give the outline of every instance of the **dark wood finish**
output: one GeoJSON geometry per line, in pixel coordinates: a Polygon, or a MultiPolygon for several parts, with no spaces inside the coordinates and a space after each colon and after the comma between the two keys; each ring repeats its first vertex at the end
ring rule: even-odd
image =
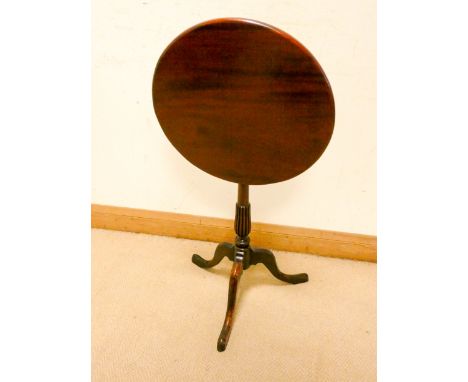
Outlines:
{"type": "Polygon", "coordinates": [[[229,181],[246,185],[268,184],[290,179],[308,169],[323,153],[331,137],[334,123],[334,104],[332,92],[327,79],[319,64],[308,50],[292,37],[277,28],[255,21],[242,19],[218,19],[199,24],[183,33],[170,44],[159,59],[153,78],[153,101],[158,120],[167,137],[179,152],[194,165],[210,174],[229,181]]]}
{"type": "Polygon", "coordinates": [[[292,275],[286,274],[280,271],[277,265],[276,260],[274,254],[270,250],[261,248],[254,248],[250,247],[250,265],[254,265],[260,263],[264,264],[268,270],[272,273],[273,276],[280,280],[288,283],[295,284],[303,283],[308,281],[308,275],[305,273],[296,274],[292,275]]]}
{"type": "Polygon", "coordinates": [[[333,131],[334,119],[334,104],[332,92],[324,72],[310,52],[292,37],[276,28],[256,21],[240,19],[218,19],[197,25],[177,37],[165,50],[156,67],[153,82],[153,101],[158,120],[167,137],[179,152],[194,165],[215,176],[239,184],[234,226],[236,235],[235,244],[219,243],[212,260],[206,260],[195,254],[191,261],[202,268],[214,267],[226,256],[233,262],[230,280],[226,316],[218,341],[218,351],[225,351],[232,329],[237,291],[242,272],[257,263],[263,263],[277,279],[294,284],[308,281],[308,274],[288,275],[280,272],[272,251],[250,247],[251,219],[249,197],[249,185],[265,184],[283,181],[298,175],[315,163],[327,147],[333,131]]]}
{"type": "Polygon", "coordinates": [[[192,258],[192,262],[198,266],[202,268],[210,268],[215,266],[220,263],[223,258],[226,257],[233,261],[234,261],[235,247],[233,244],[225,242],[218,244],[213,257],[211,260],[206,260],[197,254],[193,254],[192,258]]]}
{"type": "Polygon", "coordinates": [[[238,201],[236,204],[236,209],[234,225],[234,229],[236,233],[235,245],[228,243],[222,243],[217,246],[214,256],[211,260],[205,260],[197,254],[192,255],[192,262],[202,268],[210,268],[218,264],[224,257],[228,257],[233,263],[229,284],[228,303],[225,319],[218,341],[217,347],[218,351],[225,351],[232,328],[236,300],[237,290],[243,270],[247,270],[252,265],[263,263],[270,272],[277,278],[282,281],[293,284],[303,283],[308,281],[308,275],[305,273],[290,275],[284,273],[279,270],[274,254],[267,249],[256,248],[250,247],[250,240],[249,236],[251,228],[251,219],[248,186],[243,185],[239,185],[238,190],[238,201]]]}
{"type": "Polygon", "coordinates": [[[225,350],[229,339],[233,324],[235,306],[236,302],[238,285],[243,272],[243,266],[242,259],[236,259],[233,264],[230,277],[229,286],[227,309],[222,329],[218,339],[217,350],[221,352],[225,350]]]}

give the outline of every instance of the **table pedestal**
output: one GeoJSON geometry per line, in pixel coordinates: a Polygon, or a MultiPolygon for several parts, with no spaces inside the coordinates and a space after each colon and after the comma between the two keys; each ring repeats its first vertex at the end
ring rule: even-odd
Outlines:
{"type": "Polygon", "coordinates": [[[224,351],[227,345],[232,328],[238,286],[243,270],[247,270],[250,266],[260,263],[264,264],[276,278],[282,281],[293,284],[303,283],[308,281],[308,275],[304,273],[289,275],[282,272],[278,268],[274,254],[270,250],[251,247],[249,235],[251,227],[250,204],[248,198],[248,185],[239,184],[238,191],[238,201],[236,205],[236,211],[234,227],[237,236],[234,244],[224,242],[218,245],[211,260],[206,260],[196,254],[192,255],[192,262],[202,268],[210,268],[216,265],[225,257],[229,258],[233,263],[230,277],[227,308],[225,319],[218,341],[217,347],[218,351],[224,351]]]}

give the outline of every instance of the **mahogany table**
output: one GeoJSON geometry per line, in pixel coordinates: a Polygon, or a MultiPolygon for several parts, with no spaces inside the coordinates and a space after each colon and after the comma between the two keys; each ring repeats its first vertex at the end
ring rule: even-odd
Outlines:
{"type": "Polygon", "coordinates": [[[194,26],[180,35],[165,49],[156,66],[153,81],[153,104],[159,122],[167,138],[189,162],[213,176],[238,184],[238,199],[236,205],[234,228],[236,234],[235,243],[222,243],[218,245],[211,260],[206,260],[195,254],[192,258],[193,263],[203,268],[214,267],[226,256],[233,262],[230,278],[226,317],[218,340],[217,349],[224,352],[231,332],[238,285],[243,271],[258,263],[263,263],[277,279],[294,284],[308,281],[308,274],[287,275],[281,272],[271,251],[250,246],[251,219],[249,197],[249,185],[263,185],[287,180],[301,174],[317,161],[327,147],[332,135],[335,115],[333,94],[325,74],[317,61],[307,49],[291,36],[272,26],[253,20],[224,18],[208,21],[194,26]]]}

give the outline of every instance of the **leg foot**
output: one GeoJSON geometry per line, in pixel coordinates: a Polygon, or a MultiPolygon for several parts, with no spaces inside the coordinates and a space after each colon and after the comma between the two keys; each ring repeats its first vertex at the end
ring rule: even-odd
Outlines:
{"type": "Polygon", "coordinates": [[[243,270],[242,258],[241,261],[236,260],[233,264],[229,283],[229,287],[227,309],[224,324],[218,339],[217,348],[218,351],[221,352],[225,350],[229,339],[232,328],[233,322],[233,318],[236,300],[238,286],[243,270]]]}
{"type": "Polygon", "coordinates": [[[234,259],[234,252],[235,248],[233,244],[227,243],[220,243],[217,247],[214,254],[213,258],[210,260],[206,260],[195,253],[192,257],[192,262],[198,266],[202,268],[210,268],[218,264],[225,256],[232,260],[234,259]]]}
{"type": "Polygon", "coordinates": [[[270,250],[258,248],[251,248],[251,256],[250,263],[253,264],[262,263],[269,269],[273,276],[282,281],[293,284],[303,283],[308,281],[308,275],[305,273],[290,275],[284,273],[280,271],[277,265],[276,260],[274,254],[270,250]]]}

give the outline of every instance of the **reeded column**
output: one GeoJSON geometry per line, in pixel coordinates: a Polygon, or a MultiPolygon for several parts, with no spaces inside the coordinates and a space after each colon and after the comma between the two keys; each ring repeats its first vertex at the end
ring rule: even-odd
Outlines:
{"type": "Polygon", "coordinates": [[[236,204],[236,208],[234,226],[235,232],[237,236],[236,239],[236,246],[244,249],[249,247],[250,238],[248,237],[251,230],[251,217],[250,213],[249,192],[249,185],[238,184],[238,200],[236,204]]]}

